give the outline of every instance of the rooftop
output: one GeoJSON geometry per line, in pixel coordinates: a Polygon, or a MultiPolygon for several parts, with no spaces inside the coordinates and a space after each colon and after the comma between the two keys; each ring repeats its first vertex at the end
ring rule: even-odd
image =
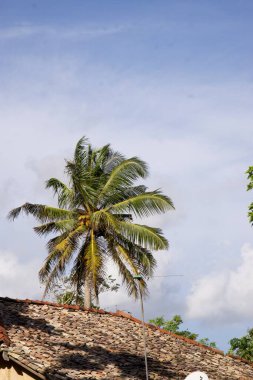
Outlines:
{"type": "MultiPolygon", "coordinates": [[[[124,312],[120,311],[113,313],[92,309],[86,310],[78,306],[60,305],[46,302],[26,300],[17,300],[0,297],[0,347],[10,359],[18,363],[43,379],[86,380],[105,379],[121,379],[130,380],[145,379],[145,373],[141,321],[124,312]]],[[[197,370],[206,372],[211,380],[246,380],[253,379],[253,365],[238,358],[225,355],[222,351],[205,346],[196,342],[150,325],[146,323],[148,346],[148,359],[150,379],[166,379],[183,380],[189,373],[197,370]]]]}

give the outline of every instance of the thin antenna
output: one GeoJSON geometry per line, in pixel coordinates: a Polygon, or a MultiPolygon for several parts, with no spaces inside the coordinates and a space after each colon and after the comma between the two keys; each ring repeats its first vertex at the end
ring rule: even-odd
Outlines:
{"type": "Polygon", "coordinates": [[[151,277],[151,279],[155,277],[155,278],[160,277],[160,278],[163,277],[182,277],[185,275],[181,274],[170,274],[168,275],[154,276],[151,277]]]}
{"type": "Polygon", "coordinates": [[[140,285],[140,281],[142,280],[142,276],[141,275],[137,275],[132,277],[137,280],[138,280],[138,285],[140,297],[141,306],[142,320],[143,335],[144,351],[145,364],[146,376],[146,380],[149,380],[148,366],[147,357],[147,351],[146,336],[146,332],[144,318],[144,309],[142,293],[140,285]]]}

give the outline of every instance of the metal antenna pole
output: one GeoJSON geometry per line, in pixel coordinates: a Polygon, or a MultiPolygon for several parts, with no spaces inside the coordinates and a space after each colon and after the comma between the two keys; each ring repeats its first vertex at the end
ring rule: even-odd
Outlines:
{"type": "Polygon", "coordinates": [[[139,290],[141,307],[142,321],[143,336],[144,350],[145,366],[146,376],[146,380],[149,380],[148,366],[147,357],[147,345],[146,341],[147,341],[146,337],[146,333],[144,317],[144,309],[142,293],[140,285],[140,281],[142,278],[142,276],[138,275],[137,275],[133,278],[138,280],[138,286],[139,290]]]}
{"type": "MultiPolygon", "coordinates": [[[[142,320],[143,337],[144,349],[145,366],[146,374],[146,380],[149,380],[148,364],[147,359],[147,342],[145,325],[144,316],[144,307],[142,293],[140,283],[141,279],[142,281],[142,276],[139,274],[136,275],[132,277],[137,280],[138,280],[138,286],[140,297],[141,308],[142,320]]],[[[168,274],[170,275],[162,276],[153,276],[156,277],[160,277],[179,276],[185,276],[180,274],[179,275],[175,274],[168,274]]]]}

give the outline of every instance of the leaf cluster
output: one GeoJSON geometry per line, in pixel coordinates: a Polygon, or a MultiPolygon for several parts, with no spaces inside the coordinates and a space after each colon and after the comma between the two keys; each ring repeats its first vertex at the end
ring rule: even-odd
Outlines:
{"type": "Polygon", "coordinates": [[[211,342],[208,338],[205,338],[197,339],[199,335],[188,330],[189,329],[183,330],[181,330],[180,327],[183,323],[183,321],[180,315],[174,315],[171,320],[167,320],[162,316],[151,319],[149,322],[163,329],[171,332],[188,338],[194,340],[196,340],[202,344],[203,344],[210,347],[216,347],[216,343],[215,342],[211,342]]]}
{"type": "Polygon", "coordinates": [[[152,251],[168,249],[168,242],[159,228],[134,223],[134,217],[140,218],[162,213],[174,208],[172,201],[158,189],[149,192],[144,185],[136,185],[136,181],[147,178],[148,172],[147,164],[137,157],[127,158],[107,145],[97,149],[92,147],[86,139],[82,138],[78,142],[75,149],[73,159],[66,161],[65,171],[68,178],[67,184],[56,178],[50,178],[46,183],[46,188],[52,190],[58,201],[58,207],[52,207],[47,205],[27,203],[10,211],[9,218],[13,220],[22,213],[33,216],[40,224],[33,229],[39,235],[50,235],[47,245],[48,255],[39,273],[40,279],[45,285],[45,295],[66,272],[68,266],[72,264],[71,280],[76,289],[77,294],[81,294],[84,283],[89,283],[94,294],[98,295],[101,279],[106,279],[106,265],[109,259],[115,263],[129,294],[138,297],[139,288],[133,276],[139,274],[143,277],[140,286],[142,293],[147,295],[147,280],[153,273],[156,263],[152,251]]]}
{"type": "Polygon", "coordinates": [[[249,329],[246,335],[240,338],[234,338],[230,340],[230,346],[229,353],[240,357],[250,361],[253,361],[253,329],[249,329]]]}
{"type": "MultiPolygon", "coordinates": [[[[60,304],[77,305],[84,306],[84,293],[83,289],[78,294],[70,276],[64,276],[55,284],[49,295],[49,299],[60,304]]],[[[118,291],[120,286],[113,277],[110,275],[100,280],[98,285],[99,289],[98,290],[99,294],[109,291],[116,292],[118,291]]],[[[94,293],[91,300],[93,308],[94,306],[95,308],[96,298],[94,293]]]]}
{"type": "MultiPolygon", "coordinates": [[[[247,189],[248,191],[253,189],[253,166],[250,166],[246,172],[247,176],[247,178],[249,181],[248,186],[247,184],[247,189]]],[[[253,201],[249,206],[249,210],[248,215],[250,223],[253,225],[253,201]]]]}

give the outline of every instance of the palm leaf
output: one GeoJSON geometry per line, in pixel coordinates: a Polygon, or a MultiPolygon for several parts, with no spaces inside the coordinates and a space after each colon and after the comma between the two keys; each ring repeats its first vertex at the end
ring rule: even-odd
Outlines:
{"type": "Polygon", "coordinates": [[[99,200],[111,191],[121,187],[126,187],[131,186],[136,179],[140,178],[144,178],[147,176],[148,172],[146,163],[136,157],[134,157],[123,161],[112,170],[107,181],[103,187],[99,195],[99,200]]]}
{"type": "Polygon", "coordinates": [[[67,237],[57,244],[55,246],[53,252],[50,252],[46,260],[44,265],[41,269],[39,273],[40,278],[45,284],[45,288],[43,298],[48,292],[55,282],[59,277],[61,275],[65,272],[67,265],[71,259],[74,253],[78,247],[78,239],[83,232],[83,226],[79,226],[69,233],[67,237]],[[52,270],[52,266],[55,262],[54,268],[52,270]]]}
{"type": "Polygon", "coordinates": [[[23,212],[27,215],[31,214],[32,215],[38,220],[42,222],[57,220],[64,219],[67,217],[71,217],[75,214],[74,213],[73,211],[63,209],[49,206],[45,205],[26,203],[25,204],[21,206],[10,211],[8,215],[8,218],[13,220],[18,217],[21,212],[23,212]]]}
{"type": "Polygon", "coordinates": [[[45,281],[49,276],[52,271],[52,268],[55,264],[58,259],[59,261],[59,258],[61,254],[61,252],[56,250],[53,250],[53,251],[49,253],[42,267],[39,272],[39,277],[41,282],[44,283],[45,281]]]}
{"type": "Polygon", "coordinates": [[[138,217],[145,217],[159,213],[164,213],[168,210],[174,208],[174,206],[170,198],[164,195],[158,190],[151,192],[147,192],[127,199],[121,202],[115,204],[109,207],[105,208],[105,211],[109,211],[115,213],[120,213],[125,211],[132,212],[138,217]]]}
{"type": "Polygon", "coordinates": [[[95,212],[91,215],[91,221],[95,229],[101,229],[102,227],[117,231],[119,228],[119,223],[120,219],[118,219],[112,214],[104,210],[100,210],[95,212]]]}
{"type": "Polygon", "coordinates": [[[54,192],[54,196],[55,195],[57,194],[58,198],[58,203],[59,207],[65,207],[69,205],[73,205],[74,203],[75,195],[74,191],[67,186],[62,182],[56,178],[52,178],[47,181],[46,182],[46,188],[52,188],[54,192]]]}
{"type": "Polygon", "coordinates": [[[107,174],[111,173],[113,169],[119,165],[125,158],[122,154],[116,151],[114,151],[110,150],[107,158],[103,163],[103,170],[105,174],[107,174]]]}
{"type": "Polygon", "coordinates": [[[77,294],[78,296],[81,295],[81,289],[84,284],[85,280],[87,276],[87,267],[85,257],[88,245],[89,245],[90,241],[90,236],[86,235],[84,242],[79,249],[79,251],[75,259],[71,272],[71,279],[76,288],[77,294]]]}
{"type": "Polygon", "coordinates": [[[154,270],[156,266],[156,261],[153,255],[149,250],[129,241],[129,240],[120,235],[114,235],[114,242],[117,246],[117,244],[121,246],[126,250],[138,267],[139,272],[145,277],[151,277],[153,274],[154,270]]]}
{"type": "Polygon", "coordinates": [[[115,189],[105,196],[104,196],[102,200],[100,209],[103,208],[107,208],[114,205],[115,204],[121,202],[130,198],[132,198],[145,193],[147,189],[146,186],[140,185],[138,186],[131,186],[124,188],[117,188],[115,189]]]}
{"type": "Polygon", "coordinates": [[[87,138],[83,136],[77,143],[76,146],[74,153],[74,161],[78,166],[81,170],[82,167],[84,169],[86,165],[87,161],[86,161],[88,157],[87,156],[87,149],[85,148],[89,147],[87,138]]]}
{"type": "MultiPolygon", "coordinates": [[[[134,280],[134,275],[128,267],[128,265],[125,261],[120,252],[112,246],[111,245],[110,250],[111,256],[114,262],[115,263],[119,270],[119,275],[122,277],[123,283],[126,286],[129,296],[133,296],[136,300],[139,296],[139,292],[138,285],[135,279],[134,280]]],[[[143,294],[147,294],[147,285],[144,279],[142,281],[141,287],[143,294]]]]}
{"type": "Polygon", "coordinates": [[[38,226],[34,227],[34,231],[39,235],[46,235],[53,232],[64,232],[72,230],[74,226],[76,223],[76,221],[72,219],[67,219],[56,222],[51,222],[38,226]]]}
{"type": "Polygon", "coordinates": [[[163,250],[168,249],[168,242],[166,238],[162,234],[161,229],[138,224],[131,223],[123,221],[119,222],[119,229],[122,235],[129,240],[134,243],[145,248],[153,250],[163,250]]]}

